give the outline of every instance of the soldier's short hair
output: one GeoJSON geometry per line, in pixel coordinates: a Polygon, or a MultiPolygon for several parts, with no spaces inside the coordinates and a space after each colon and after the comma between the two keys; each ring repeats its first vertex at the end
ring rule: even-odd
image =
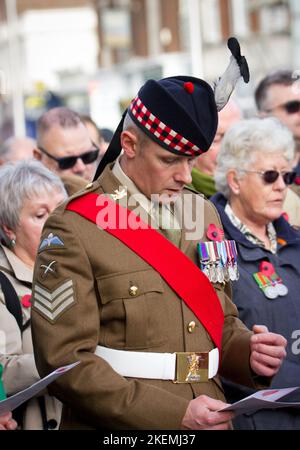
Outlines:
{"type": "Polygon", "coordinates": [[[268,91],[271,86],[276,85],[290,86],[296,81],[298,77],[296,76],[294,71],[290,70],[279,70],[272,72],[262,79],[256,88],[254,96],[255,96],[255,101],[258,111],[265,111],[268,109],[267,102],[268,91]]]}
{"type": "Polygon", "coordinates": [[[20,216],[23,206],[24,200],[40,194],[42,192],[61,192],[67,199],[67,194],[60,178],[55,174],[49,170],[41,163],[35,160],[28,160],[18,162],[14,164],[8,163],[0,167],[0,236],[1,242],[8,247],[10,242],[3,229],[3,225],[15,231],[19,223],[20,216]]]}
{"type": "Polygon", "coordinates": [[[152,142],[150,138],[136,125],[128,113],[125,116],[123,126],[123,131],[127,131],[126,130],[134,132],[134,133],[137,137],[142,150],[144,148],[148,145],[147,144],[152,142]]]}

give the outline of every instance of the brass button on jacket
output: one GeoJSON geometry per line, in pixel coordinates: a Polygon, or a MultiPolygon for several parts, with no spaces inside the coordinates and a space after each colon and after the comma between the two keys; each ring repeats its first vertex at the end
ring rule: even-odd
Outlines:
{"type": "Polygon", "coordinates": [[[129,292],[130,296],[136,296],[138,292],[138,287],[134,286],[132,286],[129,288],[129,292]]]}
{"type": "Polygon", "coordinates": [[[196,323],[193,321],[192,321],[188,324],[187,328],[189,333],[192,333],[194,330],[196,326],[196,323]]]}

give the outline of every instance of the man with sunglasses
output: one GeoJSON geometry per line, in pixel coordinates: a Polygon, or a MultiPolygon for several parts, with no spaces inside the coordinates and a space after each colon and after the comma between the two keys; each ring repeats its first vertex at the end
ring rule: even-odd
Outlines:
{"type": "Polygon", "coordinates": [[[272,116],[277,117],[283,124],[289,128],[293,135],[296,147],[294,166],[297,174],[293,188],[300,196],[300,82],[298,73],[289,70],[279,70],[269,74],[260,81],[255,91],[255,101],[260,117],[272,116]]]}
{"type": "Polygon", "coordinates": [[[49,169],[60,175],[65,183],[69,195],[81,189],[87,184],[85,180],[91,181],[94,175],[96,167],[95,166],[99,151],[98,147],[91,140],[87,129],[81,120],[78,114],[67,108],[63,107],[58,107],[45,112],[38,121],[37,126],[37,146],[34,152],[35,158],[39,160],[49,169]]]}

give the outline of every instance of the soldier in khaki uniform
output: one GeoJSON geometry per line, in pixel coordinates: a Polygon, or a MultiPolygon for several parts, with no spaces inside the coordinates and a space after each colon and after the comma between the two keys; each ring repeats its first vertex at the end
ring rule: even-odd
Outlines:
{"type": "Polygon", "coordinates": [[[63,403],[62,429],[94,428],[99,429],[228,429],[233,413],[217,411],[226,406],[218,372],[238,382],[257,387],[269,382],[265,379],[278,371],[285,353],[285,339],[262,328],[257,326],[253,335],[238,319],[236,309],[230,299],[230,284],[215,283],[213,287],[197,267],[197,241],[207,241],[207,230],[211,224],[221,227],[219,218],[213,206],[201,197],[183,187],[192,181],[190,173],[196,156],[209,148],[217,129],[217,109],[213,91],[207,83],[196,78],[174,77],[157,82],[150,80],[141,89],[122,120],[108,150],[99,167],[97,180],[86,187],[86,193],[77,194],[69,202],[58,208],[46,223],[35,268],[32,317],[34,346],[37,366],[42,376],[59,366],[79,360],[81,364],[52,385],[50,389],[63,403]],[[181,208],[176,207],[185,197],[195,205],[188,210],[188,215],[200,209],[203,227],[199,236],[191,238],[185,221],[179,228],[181,208]],[[123,231],[120,220],[113,223],[116,210],[120,216],[128,213],[129,221],[123,231]],[[174,227],[162,226],[169,212],[174,227]],[[151,229],[134,229],[138,224],[142,225],[152,223],[151,229]],[[52,265],[56,270],[46,273],[41,268],[52,265]],[[128,209],[113,208],[123,201],[128,209]],[[150,201],[152,194],[161,196],[157,202],[150,201]],[[160,227],[158,232],[154,229],[155,219],[160,227]],[[139,215],[143,222],[133,221],[139,215]]]}

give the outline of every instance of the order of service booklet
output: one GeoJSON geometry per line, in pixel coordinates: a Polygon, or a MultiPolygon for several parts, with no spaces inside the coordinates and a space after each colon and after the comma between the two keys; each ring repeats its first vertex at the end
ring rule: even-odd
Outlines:
{"type": "Polygon", "coordinates": [[[249,396],[220,410],[221,411],[234,411],[236,416],[241,414],[248,413],[252,413],[258,410],[265,409],[275,409],[287,407],[292,408],[300,408],[300,402],[290,402],[278,401],[278,400],[294,391],[300,388],[298,387],[290,387],[292,388],[272,389],[260,390],[249,396]]]}
{"type": "Polygon", "coordinates": [[[47,386],[52,382],[79,364],[81,363],[79,361],[72,364],[58,368],[47,376],[35,383],[29,387],[1,401],[0,402],[0,414],[12,411],[26,401],[35,396],[47,386]]]}

